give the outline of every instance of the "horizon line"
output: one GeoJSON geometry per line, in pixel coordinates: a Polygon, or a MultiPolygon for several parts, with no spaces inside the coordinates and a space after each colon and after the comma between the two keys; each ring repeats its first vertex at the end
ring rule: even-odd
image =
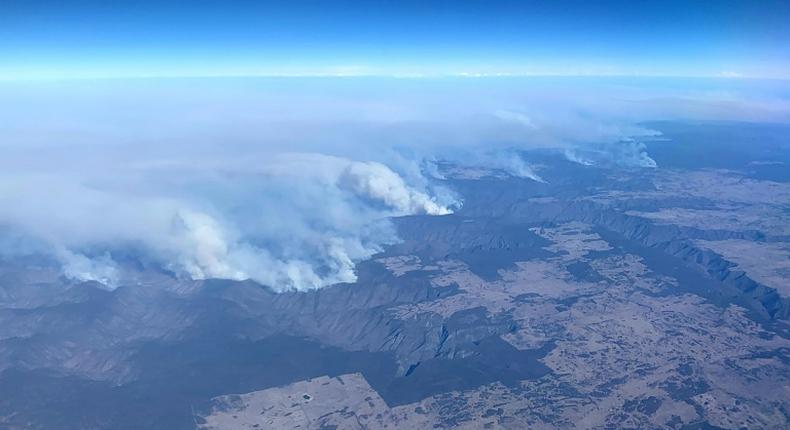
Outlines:
{"type": "Polygon", "coordinates": [[[219,73],[197,74],[147,74],[125,75],[69,76],[0,76],[0,82],[45,82],[78,81],[132,80],[165,79],[256,78],[294,78],[324,78],[328,79],[373,78],[406,79],[434,79],[457,78],[475,79],[496,78],[526,78],[530,77],[541,78],[656,78],[679,79],[706,79],[784,81],[790,80],[790,76],[762,76],[723,72],[718,74],[683,75],[675,74],[609,73],[541,73],[483,72],[427,73],[348,73],[316,72],[314,73],[219,73]]]}

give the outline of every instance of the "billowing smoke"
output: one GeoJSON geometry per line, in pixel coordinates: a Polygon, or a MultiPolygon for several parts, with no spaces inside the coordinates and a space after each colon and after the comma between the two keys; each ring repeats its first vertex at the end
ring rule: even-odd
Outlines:
{"type": "Polygon", "coordinates": [[[424,193],[408,188],[402,178],[382,164],[373,162],[352,163],[344,169],[339,181],[342,186],[360,195],[366,196],[391,208],[400,214],[446,215],[451,213],[450,209],[439,204],[435,200],[424,193]]]}
{"type": "Polygon", "coordinates": [[[646,168],[653,168],[657,167],[657,163],[649,155],[645,144],[636,140],[630,138],[626,138],[620,141],[608,144],[590,145],[588,147],[566,148],[564,152],[565,157],[570,161],[589,166],[595,165],[646,168]]]}
{"type": "Polygon", "coordinates": [[[58,263],[66,277],[116,286],[129,282],[129,273],[141,267],[167,271],[174,276],[195,279],[252,279],[280,291],[309,289],[356,280],[354,266],[399,240],[389,218],[404,215],[443,216],[458,208],[462,202],[436,168],[438,162],[485,166],[537,181],[544,181],[522,150],[558,147],[570,160],[584,164],[656,167],[641,141],[656,134],[640,121],[667,119],[735,119],[790,120],[788,102],[749,97],[737,87],[726,92],[691,93],[681,85],[616,84],[592,80],[446,79],[284,79],[254,80],[150,80],[9,84],[0,87],[0,258],[42,255],[58,263]]]}
{"type": "MultiPolygon", "coordinates": [[[[195,161],[195,167],[121,165],[115,164],[104,170],[98,165],[86,166],[81,173],[53,166],[44,174],[27,174],[23,177],[10,172],[4,176],[2,223],[43,243],[62,264],[65,275],[78,280],[94,280],[111,286],[119,283],[123,270],[110,256],[134,249],[175,274],[195,278],[252,279],[279,289],[305,289],[354,280],[354,263],[369,257],[397,239],[387,220],[389,216],[413,214],[445,214],[451,212],[447,205],[406,184],[401,177],[383,165],[312,154],[298,154],[261,160],[259,167],[251,168],[241,161],[226,161],[213,166],[195,161]]],[[[79,159],[65,158],[70,163],[80,163],[79,159]]]]}
{"type": "Polygon", "coordinates": [[[118,270],[114,262],[108,254],[89,258],[79,253],[75,253],[56,244],[53,245],[55,256],[62,265],[62,269],[65,276],[71,279],[82,281],[94,281],[105,285],[109,287],[114,287],[119,282],[119,275],[118,270]]]}
{"type": "Polygon", "coordinates": [[[242,162],[220,163],[212,168],[202,164],[196,169],[113,165],[112,178],[107,171],[90,172],[77,176],[72,172],[49,173],[44,177],[27,176],[28,186],[3,190],[4,203],[15,201],[21,204],[7,206],[0,214],[0,222],[44,244],[43,248],[62,264],[64,275],[76,280],[100,282],[112,287],[123,281],[124,263],[114,261],[113,255],[135,252],[176,275],[197,279],[218,278],[238,280],[251,279],[279,290],[317,288],[339,282],[354,282],[354,264],[381,251],[383,246],[398,241],[388,217],[414,214],[443,215],[451,213],[453,201],[443,201],[407,184],[401,176],[382,164],[314,154],[271,155],[251,170],[242,162]]]}

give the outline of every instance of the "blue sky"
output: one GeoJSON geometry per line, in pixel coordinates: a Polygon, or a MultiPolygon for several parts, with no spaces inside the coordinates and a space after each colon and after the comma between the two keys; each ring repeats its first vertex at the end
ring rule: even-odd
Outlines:
{"type": "Polygon", "coordinates": [[[279,2],[227,1],[128,1],[121,5],[105,1],[68,1],[5,0],[0,3],[0,78],[13,79],[169,76],[258,75],[388,75],[405,76],[474,74],[732,76],[790,78],[790,2],[762,1],[570,1],[548,2],[514,1],[283,1],[279,2]]]}

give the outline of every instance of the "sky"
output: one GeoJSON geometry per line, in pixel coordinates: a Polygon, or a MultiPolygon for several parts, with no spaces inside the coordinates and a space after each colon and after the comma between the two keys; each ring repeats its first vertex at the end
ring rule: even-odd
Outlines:
{"type": "Polygon", "coordinates": [[[790,78],[790,3],[783,1],[414,1],[171,1],[143,0],[120,2],[105,1],[7,0],[0,2],[0,79],[37,79],[200,76],[341,75],[376,75],[408,77],[450,75],[622,75],[790,78]]]}

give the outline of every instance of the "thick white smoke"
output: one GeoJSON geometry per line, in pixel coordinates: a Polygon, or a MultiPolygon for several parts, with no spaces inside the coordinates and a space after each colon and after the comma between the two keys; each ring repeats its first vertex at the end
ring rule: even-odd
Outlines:
{"type": "Polygon", "coordinates": [[[100,283],[111,288],[115,287],[119,281],[119,273],[115,263],[108,254],[101,255],[93,258],[89,258],[84,255],[73,252],[58,245],[52,245],[55,249],[55,257],[62,265],[63,274],[68,278],[83,281],[92,281],[100,283]]]}
{"type": "Polygon", "coordinates": [[[452,213],[450,209],[441,205],[424,193],[409,188],[400,176],[382,164],[374,162],[360,162],[349,164],[342,173],[339,179],[339,185],[351,190],[357,194],[379,201],[399,214],[412,214],[445,215],[452,213]]]}
{"type": "Polygon", "coordinates": [[[0,213],[0,223],[44,245],[40,248],[62,264],[64,275],[75,280],[100,282],[112,288],[124,282],[124,264],[113,259],[113,254],[128,255],[132,250],[179,276],[195,279],[217,278],[239,280],[251,279],[278,290],[318,288],[340,282],[354,282],[354,264],[381,251],[383,246],[398,241],[387,217],[418,214],[439,215],[452,213],[449,205],[406,183],[402,177],[381,163],[356,161],[317,154],[273,154],[259,160],[227,160],[220,162],[160,166],[152,163],[116,164],[109,169],[84,169],[80,175],[68,169],[49,168],[46,174],[26,174],[24,184],[9,185],[19,176],[9,173],[4,176],[6,187],[0,186],[0,201],[6,205],[0,213]]]}
{"type": "MultiPolygon", "coordinates": [[[[252,279],[278,289],[312,289],[339,282],[353,282],[356,278],[354,271],[354,264],[382,250],[382,246],[396,242],[395,234],[389,230],[386,217],[417,214],[442,215],[452,213],[451,209],[422,192],[410,187],[399,175],[382,164],[374,162],[362,162],[315,154],[291,154],[284,156],[278,156],[273,164],[262,167],[261,171],[268,179],[275,180],[283,176],[294,182],[303,181],[302,185],[292,187],[291,191],[300,192],[299,188],[318,186],[335,198],[310,207],[290,209],[282,214],[275,212],[260,215],[269,219],[287,215],[296,216],[298,226],[290,225],[287,233],[299,232],[291,249],[274,256],[267,246],[255,245],[256,240],[273,240],[277,242],[276,248],[281,248],[284,238],[271,238],[265,230],[250,229],[245,233],[230,234],[215,220],[205,214],[185,211],[178,214],[182,232],[180,240],[184,241],[178,260],[180,268],[194,278],[252,279]],[[345,216],[356,216],[355,220],[345,228],[343,220],[333,219],[331,212],[347,205],[345,216]],[[327,211],[316,215],[323,220],[305,216],[303,211],[327,211]],[[364,208],[361,212],[351,215],[352,206],[364,208]],[[367,233],[375,224],[379,224],[375,235],[367,233]],[[298,247],[311,249],[306,253],[293,252],[298,247]],[[320,220],[327,224],[319,228],[320,220]]],[[[237,232],[249,227],[239,222],[235,227],[237,232]]]]}

